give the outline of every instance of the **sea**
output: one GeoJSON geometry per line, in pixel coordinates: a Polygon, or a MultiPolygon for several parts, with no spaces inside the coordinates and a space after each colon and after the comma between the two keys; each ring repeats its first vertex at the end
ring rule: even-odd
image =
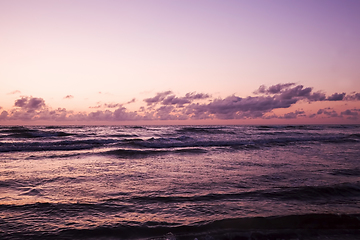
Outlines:
{"type": "Polygon", "coordinates": [[[196,240],[305,239],[360,239],[360,125],[305,125],[211,126],[196,125],[190,126],[0,126],[0,239],[127,239],[196,240]]]}

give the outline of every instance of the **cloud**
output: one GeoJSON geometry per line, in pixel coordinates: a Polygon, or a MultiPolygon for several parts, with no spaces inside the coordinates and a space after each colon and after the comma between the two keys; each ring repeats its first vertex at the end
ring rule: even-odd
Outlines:
{"type": "Polygon", "coordinates": [[[212,95],[202,93],[190,92],[191,93],[186,93],[185,98],[190,99],[196,100],[199,99],[206,99],[210,97],[212,95]]]}
{"type": "Polygon", "coordinates": [[[264,85],[261,85],[257,90],[252,93],[256,94],[276,94],[282,92],[283,89],[286,89],[290,87],[291,86],[295,85],[295,83],[286,83],[284,84],[279,84],[273,85],[268,88],[264,85]]]}
{"type": "Polygon", "coordinates": [[[163,92],[157,93],[155,97],[151,98],[144,99],[148,106],[150,105],[154,105],[159,103],[163,105],[177,105],[178,107],[182,107],[183,105],[192,103],[195,100],[199,100],[209,98],[210,96],[209,94],[190,92],[191,93],[186,93],[184,97],[178,97],[174,95],[172,91],[165,91],[167,92],[163,92]]]}
{"type": "Polygon", "coordinates": [[[319,109],[317,113],[317,115],[319,115],[323,114],[328,116],[329,117],[340,117],[340,116],[336,111],[331,108],[326,108],[322,109],[319,109]]]}
{"type": "Polygon", "coordinates": [[[102,108],[102,104],[100,104],[95,106],[91,106],[88,108],[95,108],[93,109],[102,108]]]}
{"type": "Polygon", "coordinates": [[[14,90],[16,91],[13,91],[7,94],[8,95],[18,94],[22,93],[18,90],[14,90]]]}
{"type": "Polygon", "coordinates": [[[136,100],[134,97],[133,99],[129,101],[124,104],[120,103],[106,103],[102,104],[101,102],[97,102],[97,105],[95,106],[90,106],[89,108],[97,109],[100,108],[119,108],[126,104],[129,104],[135,102],[136,100]]]}
{"type": "MultiPolygon", "coordinates": [[[[274,114],[262,117],[265,119],[272,119],[276,118],[281,119],[294,119],[300,117],[306,117],[306,115],[304,111],[302,110],[297,110],[294,112],[290,112],[285,114],[281,116],[276,115],[274,114]]],[[[312,118],[316,116],[316,114],[313,114],[308,117],[312,118]]]]}
{"type": "MultiPolygon", "coordinates": [[[[110,110],[106,110],[104,111],[100,111],[92,112],[87,115],[84,116],[82,115],[79,117],[84,118],[88,120],[97,121],[109,121],[113,120],[113,112],[109,111],[110,110]]],[[[77,117],[75,116],[74,116],[75,118],[77,117]]]]}
{"type": "Polygon", "coordinates": [[[360,109],[348,109],[346,110],[342,112],[341,111],[341,116],[345,116],[347,119],[352,120],[357,120],[359,119],[359,115],[360,109]]]}
{"type": "Polygon", "coordinates": [[[354,111],[347,109],[349,110],[344,110],[346,111],[341,112],[341,115],[354,116],[358,116],[358,112],[353,110],[354,111]]]}
{"type": "Polygon", "coordinates": [[[280,92],[282,93],[278,96],[282,99],[286,99],[301,98],[306,98],[310,97],[310,94],[312,90],[312,88],[308,87],[309,88],[305,88],[301,85],[298,85],[292,88],[287,88],[283,91],[280,92]]]}
{"type": "Polygon", "coordinates": [[[71,99],[75,97],[72,95],[68,95],[63,98],[65,99],[71,99]]]}
{"type": "Polygon", "coordinates": [[[126,111],[128,110],[124,107],[121,107],[116,110],[115,110],[113,114],[114,120],[119,121],[123,121],[138,120],[142,120],[143,118],[136,113],[138,112],[126,111]]]}
{"type": "Polygon", "coordinates": [[[22,97],[21,99],[16,100],[14,105],[23,109],[32,110],[36,110],[41,108],[45,106],[45,101],[41,98],[26,97],[22,97]]]}
{"type": "Polygon", "coordinates": [[[354,93],[351,95],[345,97],[346,93],[335,93],[330,96],[326,97],[325,93],[321,92],[322,91],[313,92],[311,87],[304,88],[303,84],[294,86],[296,83],[286,83],[284,84],[279,84],[273,85],[267,88],[265,85],[262,85],[253,93],[258,95],[261,94],[272,95],[277,96],[283,99],[303,98],[311,102],[316,101],[331,101],[354,100],[360,100],[360,93],[354,93]]]}
{"type": "Polygon", "coordinates": [[[280,117],[278,118],[289,119],[293,119],[298,117],[299,116],[306,116],[304,111],[302,111],[296,110],[295,112],[291,112],[287,113],[280,117]]]}
{"type": "Polygon", "coordinates": [[[112,103],[106,104],[105,102],[104,107],[109,108],[117,108],[122,106],[122,104],[116,103],[112,103]]]}
{"type": "MultiPolygon", "coordinates": [[[[207,104],[194,104],[189,106],[187,110],[188,114],[191,114],[195,118],[199,117],[204,118],[207,114],[208,117],[213,116],[220,119],[230,119],[249,118],[253,118],[262,117],[266,113],[279,108],[287,108],[299,101],[304,94],[301,86],[294,91],[294,89],[290,89],[289,91],[285,91],[280,94],[272,96],[267,95],[263,96],[250,97],[242,98],[234,95],[224,98],[225,99],[218,98],[207,104]]],[[[306,90],[304,91],[307,93],[309,92],[306,90]]]]}
{"type": "Polygon", "coordinates": [[[161,92],[156,94],[156,96],[152,98],[147,98],[143,100],[148,104],[146,105],[149,105],[156,104],[162,101],[167,95],[172,94],[172,91],[164,91],[166,92],[161,92]]]}
{"type": "Polygon", "coordinates": [[[2,120],[6,119],[8,115],[9,115],[7,111],[2,111],[2,113],[0,115],[0,120],[2,120]]]}
{"type": "Polygon", "coordinates": [[[190,100],[186,98],[181,98],[180,96],[180,98],[173,95],[167,97],[160,103],[163,105],[177,105],[181,106],[185,104],[191,103],[191,101],[190,100]]]}
{"type": "Polygon", "coordinates": [[[352,101],[360,100],[360,93],[356,93],[354,91],[351,95],[347,95],[345,98],[345,100],[352,101]]]}
{"type": "Polygon", "coordinates": [[[309,102],[318,101],[323,101],[327,98],[326,97],[325,93],[318,91],[319,92],[315,92],[311,94],[310,93],[308,97],[307,95],[307,100],[311,101],[309,102]]]}
{"type": "Polygon", "coordinates": [[[340,93],[335,93],[328,97],[326,100],[331,101],[339,101],[343,100],[346,94],[344,91],[343,93],[339,94],[340,93]]]}
{"type": "Polygon", "coordinates": [[[119,122],[123,121],[154,120],[184,120],[191,119],[195,120],[206,119],[254,119],[258,118],[267,119],[273,118],[286,119],[294,119],[300,117],[304,117],[313,118],[318,117],[355,119],[359,117],[359,110],[355,109],[349,109],[340,113],[331,108],[323,108],[314,113],[307,116],[304,110],[291,111],[280,116],[274,114],[273,110],[280,109],[287,109],[293,106],[299,102],[308,103],[319,101],[356,101],[360,100],[360,94],[355,92],[348,95],[344,93],[334,93],[327,96],[324,92],[318,91],[314,92],[313,88],[291,83],[280,84],[282,83],[267,87],[262,85],[255,91],[256,95],[244,97],[233,95],[227,96],[223,98],[211,98],[210,94],[203,93],[189,92],[182,96],[178,96],[171,91],[160,92],[149,98],[144,98],[144,104],[136,111],[132,111],[126,108],[125,105],[135,102],[135,98],[125,103],[104,103],[98,102],[97,106],[89,107],[97,110],[89,113],[83,112],[76,112],[70,111],[64,108],[52,109],[46,105],[44,99],[32,97],[23,96],[16,100],[15,99],[14,108],[1,113],[0,120],[26,120],[77,121],[112,121],[119,122]]]}
{"type": "Polygon", "coordinates": [[[127,102],[126,104],[130,104],[135,102],[136,100],[136,98],[133,98],[133,99],[127,102]]]}
{"type": "Polygon", "coordinates": [[[111,95],[109,96],[114,95],[109,92],[103,92],[99,91],[98,94],[111,95]]]}
{"type": "Polygon", "coordinates": [[[177,105],[181,107],[182,106],[185,104],[187,104],[192,102],[195,100],[205,99],[210,97],[210,95],[201,93],[198,94],[194,92],[190,92],[192,93],[186,93],[185,97],[177,97],[174,95],[168,96],[164,99],[162,100],[161,104],[164,105],[177,105]]]}

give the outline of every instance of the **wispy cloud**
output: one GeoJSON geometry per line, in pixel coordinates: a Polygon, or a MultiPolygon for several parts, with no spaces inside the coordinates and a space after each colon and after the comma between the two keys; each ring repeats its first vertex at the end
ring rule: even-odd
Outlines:
{"type": "Polygon", "coordinates": [[[105,103],[104,106],[106,108],[117,108],[122,106],[124,104],[114,103],[105,103]]]}
{"type": "Polygon", "coordinates": [[[7,94],[10,95],[19,94],[22,92],[18,90],[14,90],[16,91],[13,91],[7,94]]]}
{"type": "Polygon", "coordinates": [[[75,97],[72,95],[68,95],[63,98],[65,99],[71,99],[75,97]]]}
{"type": "Polygon", "coordinates": [[[127,102],[126,103],[126,104],[130,104],[136,102],[136,98],[133,98],[133,99],[127,102]]]}

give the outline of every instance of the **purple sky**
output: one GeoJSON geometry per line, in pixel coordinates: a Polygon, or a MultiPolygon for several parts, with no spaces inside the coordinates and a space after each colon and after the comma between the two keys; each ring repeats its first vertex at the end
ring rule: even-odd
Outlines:
{"type": "Polygon", "coordinates": [[[334,1],[167,1],[48,1],[18,0],[20,1],[0,1],[0,124],[88,124],[105,123],[114,124],[145,123],[165,124],[260,123],[360,123],[360,109],[360,1],[354,0],[334,1]]]}

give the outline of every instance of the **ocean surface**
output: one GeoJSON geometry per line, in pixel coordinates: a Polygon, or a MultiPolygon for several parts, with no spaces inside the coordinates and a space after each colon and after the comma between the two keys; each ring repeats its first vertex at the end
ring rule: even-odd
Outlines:
{"type": "Polygon", "coordinates": [[[203,240],[222,239],[226,240],[257,239],[360,239],[360,125],[316,125],[280,126],[0,126],[0,239],[192,239],[203,240]]]}

